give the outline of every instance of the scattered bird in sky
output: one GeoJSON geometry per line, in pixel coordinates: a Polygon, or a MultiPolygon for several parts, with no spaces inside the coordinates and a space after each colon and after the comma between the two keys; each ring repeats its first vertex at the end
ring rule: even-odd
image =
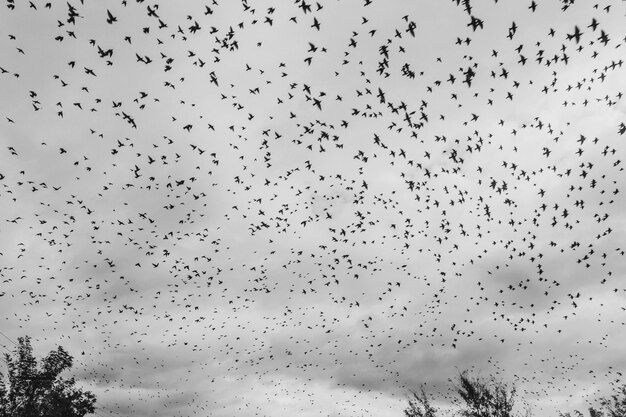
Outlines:
{"type": "Polygon", "coordinates": [[[111,14],[111,13],[108,9],[107,11],[107,23],[110,24],[114,24],[112,23],[117,22],[117,18],[111,14]]]}

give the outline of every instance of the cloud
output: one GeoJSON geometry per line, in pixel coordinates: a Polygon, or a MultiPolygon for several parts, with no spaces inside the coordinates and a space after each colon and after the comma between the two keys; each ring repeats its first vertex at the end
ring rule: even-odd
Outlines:
{"type": "Polygon", "coordinates": [[[388,3],[376,1],[329,4],[271,4],[128,4],[113,11],[119,22],[107,24],[105,6],[77,4],[76,24],[67,23],[67,4],[33,9],[21,4],[0,16],[0,23],[13,36],[0,39],[2,75],[0,174],[0,298],[4,332],[14,337],[31,334],[38,354],[63,344],[76,359],[74,375],[97,394],[101,408],[120,415],[342,415],[401,415],[405,393],[426,383],[440,405],[449,404],[449,379],[465,368],[517,381],[542,416],[568,404],[580,407],[619,378],[624,290],[619,283],[624,271],[621,181],[623,149],[617,129],[623,118],[619,2],[607,13],[588,4],[542,3],[534,14],[526,4],[476,3],[469,14],[453,2],[388,3]],[[606,48],[588,24],[593,15],[612,39],[606,48]],[[566,38],[576,25],[585,32],[580,45],[566,38]],[[471,30],[470,15],[485,20],[483,30],[471,30]],[[470,67],[476,73],[471,86],[463,82],[470,67]],[[113,56],[101,57],[97,49],[113,48],[113,56]],[[416,25],[415,38],[407,30],[410,21],[416,25]],[[519,29],[508,37],[513,20],[519,29]]]}

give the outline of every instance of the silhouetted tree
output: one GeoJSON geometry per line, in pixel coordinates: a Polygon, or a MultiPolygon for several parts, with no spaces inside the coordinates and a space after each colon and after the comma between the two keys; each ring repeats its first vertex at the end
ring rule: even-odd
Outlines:
{"type": "MultiPolygon", "coordinates": [[[[516,395],[516,389],[514,385],[509,385],[493,377],[471,377],[467,371],[462,371],[453,383],[454,392],[459,396],[452,401],[457,410],[451,409],[449,414],[454,416],[469,417],[528,417],[532,416],[531,408],[526,407],[523,412],[514,411],[516,395]]],[[[612,396],[599,399],[600,408],[588,407],[588,417],[626,417],[626,384],[623,384],[612,396]]],[[[404,410],[405,417],[438,417],[443,416],[442,411],[433,406],[430,399],[422,386],[419,392],[412,392],[408,400],[408,406],[404,410]]],[[[587,417],[584,413],[578,410],[571,412],[559,413],[559,417],[587,417]]]]}
{"type": "Polygon", "coordinates": [[[74,378],[64,379],[60,375],[63,371],[68,370],[72,367],[72,357],[60,346],[55,350],[51,351],[41,362],[39,366],[33,355],[29,337],[18,338],[18,346],[13,356],[5,353],[5,359],[8,370],[6,378],[0,371],[0,417],[81,417],[94,412],[94,405],[96,401],[94,394],[76,387],[74,378]]]}
{"type": "Polygon", "coordinates": [[[513,417],[517,415],[513,413],[513,409],[515,402],[516,390],[514,385],[510,386],[492,377],[487,378],[479,377],[472,378],[467,371],[463,371],[459,376],[455,389],[457,393],[465,403],[461,405],[460,415],[464,417],[513,417]]]}
{"type": "MultiPolygon", "coordinates": [[[[626,384],[620,387],[617,392],[609,397],[605,397],[600,400],[601,409],[597,409],[592,407],[588,408],[589,417],[626,417],[626,384]]],[[[561,413],[559,417],[584,417],[583,413],[577,410],[572,413],[561,413]]]]}
{"type": "Polygon", "coordinates": [[[408,400],[408,407],[403,411],[406,417],[437,417],[437,409],[432,406],[428,397],[422,385],[419,392],[412,392],[412,396],[408,400]]]}
{"type": "MultiPolygon", "coordinates": [[[[467,371],[462,371],[454,383],[454,390],[459,397],[455,403],[459,409],[453,414],[465,417],[518,417],[522,415],[514,411],[516,390],[514,385],[508,385],[492,377],[488,378],[480,377],[471,377],[467,371]]],[[[422,386],[419,393],[413,392],[412,397],[408,398],[409,405],[404,411],[406,417],[437,417],[439,412],[431,403],[422,386]]],[[[525,416],[530,415],[530,411],[526,409],[525,416]]]]}
{"type": "Polygon", "coordinates": [[[621,417],[626,416],[626,384],[621,386],[617,394],[612,395],[611,397],[602,399],[601,404],[605,412],[607,417],[621,417]]]}
{"type": "MultiPolygon", "coordinates": [[[[573,413],[568,412],[566,413],[559,413],[559,417],[585,417],[584,413],[578,410],[574,410],[573,413]]],[[[605,417],[603,413],[600,411],[592,407],[591,406],[588,410],[589,414],[589,417],[605,417]]]]}

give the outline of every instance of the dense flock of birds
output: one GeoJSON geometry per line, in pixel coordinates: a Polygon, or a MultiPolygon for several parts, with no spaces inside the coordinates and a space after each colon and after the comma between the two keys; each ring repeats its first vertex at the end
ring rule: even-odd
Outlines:
{"type": "Polygon", "coordinates": [[[6,0],[0,13],[0,291],[1,329],[15,338],[26,332],[42,343],[77,346],[78,377],[99,395],[100,415],[141,415],[147,406],[176,415],[302,415],[320,409],[324,415],[366,415],[389,395],[399,401],[407,390],[454,375],[454,367],[473,367],[519,381],[527,398],[543,407],[570,398],[593,397],[592,388],[622,383],[625,303],[623,166],[626,120],[624,100],[625,1],[524,0],[450,1],[319,0],[87,1],[6,0]]]}

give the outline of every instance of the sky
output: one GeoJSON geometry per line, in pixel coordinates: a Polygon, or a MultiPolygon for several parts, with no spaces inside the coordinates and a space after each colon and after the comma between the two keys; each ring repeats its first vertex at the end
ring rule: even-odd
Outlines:
{"type": "Polygon", "coordinates": [[[451,381],[463,370],[517,384],[519,395],[538,417],[586,408],[624,383],[626,331],[624,155],[624,55],[626,3],[620,1],[528,0],[469,1],[413,0],[245,1],[6,1],[0,8],[0,321],[2,351],[12,351],[18,338],[28,334],[39,357],[61,344],[75,359],[70,375],[97,396],[97,416],[401,416],[408,394],[423,385],[442,409],[451,406],[451,381]]]}

